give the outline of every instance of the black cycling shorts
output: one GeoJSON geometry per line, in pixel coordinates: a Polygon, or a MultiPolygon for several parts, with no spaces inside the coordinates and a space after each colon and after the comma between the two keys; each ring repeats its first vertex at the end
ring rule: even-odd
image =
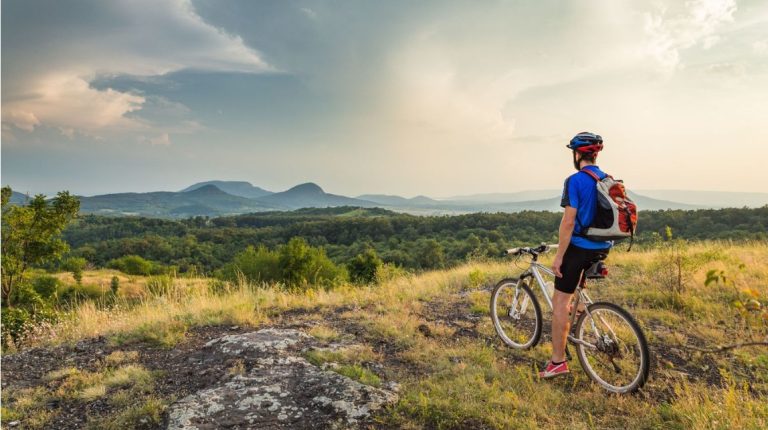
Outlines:
{"type": "Polygon", "coordinates": [[[562,277],[555,277],[555,289],[564,293],[573,294],[581,279],[583,272],[591,266],[594,262],[605,259],[608,255],[609,249],[594,250],[581,248],[570,243],[564,255],[562,264],[560,270],[562,277]]]}

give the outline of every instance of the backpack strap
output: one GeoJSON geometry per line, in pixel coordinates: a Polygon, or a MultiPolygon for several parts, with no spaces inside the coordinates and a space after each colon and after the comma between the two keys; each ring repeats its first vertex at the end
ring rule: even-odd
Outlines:
{"type": "Polygon", "coordinates": [[[590,170],[585,167],[579,171],[587,174],[592,177],[595,181],[600,182],[601,180],[598,175],[594,172],[590,170]]]}
{"type": "MultiPolygon", "coordinates": [[[[585,228],[576,216],[576,223],[579,228],[579,233],[573,233],[574,236],[581,237],[586,237],[585,232],[584,234],[585,228]]],[[[585,173],[592,177],[598,184],[601,180],[597,174],[590,170],[585,167],[579,171],[585,173]]]]}

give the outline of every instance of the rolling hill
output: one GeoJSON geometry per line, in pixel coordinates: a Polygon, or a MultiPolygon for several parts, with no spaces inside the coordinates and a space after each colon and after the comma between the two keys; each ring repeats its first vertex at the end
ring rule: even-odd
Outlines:
{"type": "Polygon", "coordinates": [[[226,193],[236,196],[248,198],[258,198],[272,194],[273,192],[263,189],[245,181],[228,181],[212,180],[214,181],[199,182],[188,187],[180,192],[188,192],[210,185],[214,186],[226,193]]]}
{"type": "Polygon", "coordinates": [[[256,199],[258,201],[268,205],[276,206],[293,209],[309,207],[359,206],[360,207],[372,207],[379,206],[375,202],[326,193],[323,189],[316,184],[312,183],[305,183],[296,186],[285,191],[276,193],[256,199]]]}
{"type": "Polygon", "coordinates": [[[123,193],[102,195],[90,197],[81,197],[81,212],[108,215],[135,215],[177,218],[195,216],[212,216],[229,214],[255,212],[269,210],[282,209],[256,200],[228,194],[213,185],[206,185],[199,188],[184,192],[123,193]]]}
{"type": "MultiPolygon", "coordinates": [[[[193,216],[216,216],[268,211],[283,211],[304,208],[323,208],[344,206],[366,208],[378,207],[393,211],[418,215],[461,214],[481,212],[560,211],[560,190],[537,190],[512,193],[498,193],[457,196],[447,199],[435,199],[422,195],[411,198],[396,195],[374,194],[362,194],[354,198],[325,192],[319,185],[310,182],[298,185],[281,192],[272,192],[243,181],[208,181],[197,183],[178,192],[121,193],[81,197],[81,212],[107,215],[137,215],[167,218],[183,218],[193,216]]],[[[697,209],[746,206],[760,207],[762,201],[768,201],[768,193],[735,193],[691,191],[687,197],[683,191],[649,191],[652,195],[630,192],[630,196],[636,201],[641,211],[674,209],[693,210],[697,209]],[[676,199],[658,198],[668,195],[676,199]],[[707,203],[689,203],[703,201],[707,203]]],[[[10,202],[21,205],[27,199],[24,194],[14,192],[10,202]]]]}

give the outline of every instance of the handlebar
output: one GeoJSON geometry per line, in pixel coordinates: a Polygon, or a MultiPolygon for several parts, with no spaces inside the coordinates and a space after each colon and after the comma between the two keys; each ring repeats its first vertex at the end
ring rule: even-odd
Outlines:
{"type": "Polygon", "coordinates": [[[529,254],[535,257],[540,254],[548,252],[550,250],[559,248],[559,244],[547,244],[543,243],[537,247],[522,247],[507,249],[504,253],[505,256],[510,256],[508,255],[516,256],[524,254],[529,254]]]}

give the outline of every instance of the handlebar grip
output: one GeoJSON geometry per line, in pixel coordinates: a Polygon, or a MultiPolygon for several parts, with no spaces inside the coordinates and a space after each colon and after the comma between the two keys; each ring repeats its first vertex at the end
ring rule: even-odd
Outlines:
{"type": "Polygon", "coordinates": [[[519,252],[520,248],[510,248],[512,249],[507,249],[504,254],[505,256],[510,255],[515,255],[519,252]]]}

